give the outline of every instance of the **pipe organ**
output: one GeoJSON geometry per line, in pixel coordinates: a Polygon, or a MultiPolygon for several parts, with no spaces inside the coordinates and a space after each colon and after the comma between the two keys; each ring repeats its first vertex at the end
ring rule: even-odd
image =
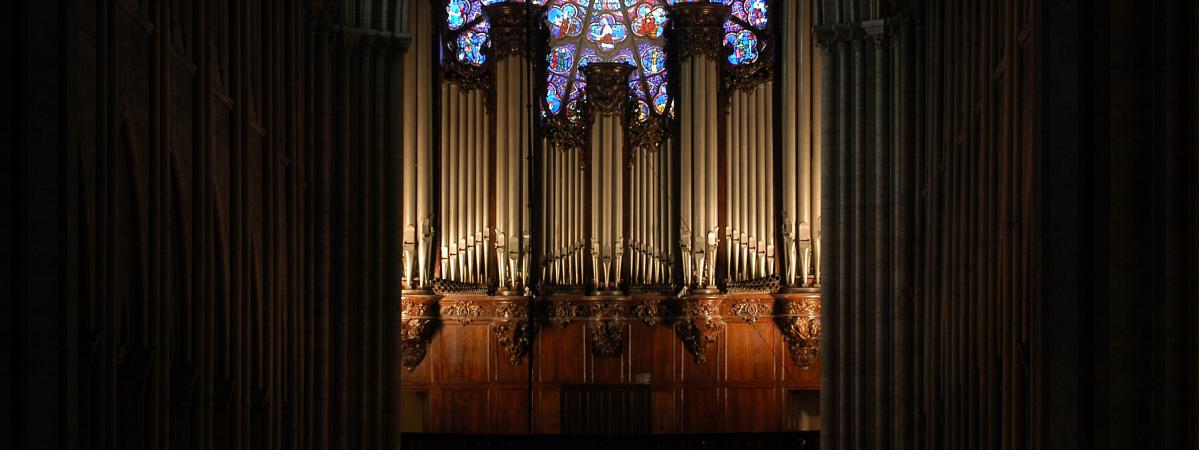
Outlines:
{"type": "Polygon", "coordinates": [[[820,237],[817,194],[819,151],[809,126],[796,124],[812,114],[808,66],[794,27],[786,28],[778,47],[765,25],[769,18],[786,14],[786,23],[800,24],[809,18],[784,4],[767,13],[765,1],[704,2],[645,2],[636,30],[593,8],[564,9],[568,1],[498,2],[458,0],[444,3],[439,96],[435,106],[436,126],[422,118],[421,93],[403,125],[416,136],[405,150],[405,190],[405,244],[415,263],[402,263],[409,287],[432,288],[445,314],[478,313],[471,302],[489,299],[497,302],[495,331],[516,365],[538,328],[520,317],[539,314],[564,327],[579,314],[587,315],[594,352],[605,357],[620,351],[625,320],[635,317],[650,326],[667,321],[699,363],[731,316],[751,321],[775,311],[798,365],[812,367],[818,342],[820,237]],[[437,212],[419,205],[437,198],[437,212]],[[608,24],[588,29],[582,23],[608,24]]]}

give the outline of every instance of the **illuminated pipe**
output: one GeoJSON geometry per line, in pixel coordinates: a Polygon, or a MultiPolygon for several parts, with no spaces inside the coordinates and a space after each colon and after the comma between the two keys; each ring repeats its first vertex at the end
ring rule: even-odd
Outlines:
{"type": "Polygon", "coordinates": [[[768,262],[766,275],[776,275],[777,267],[775,263],[776,251],[775,235],[778,226],[775,215],[775,209],[774,168],[775,164],[773,130],[773,117],[771,105],[774,98],[773,82],[769,81],[765,85],[765,95],[761,96],[761,108],[759,118],[766,128],[763,137],[766,144],[764,149],[766,164],[763,183],[766,191],[766,198],[764,204],[764,209],[767,214],[766,226],[764,230],[764,236],[767,242],[767,250],[768,262]]]}
{"type": "MultiPolygon", "coordinates": [[[[508,124],[513,120],[509,108],[511,91],[503,86],[497,86],[496,93],[496,136],[495,187],[495,201],[496,221],[494,225],[496,236],[496,249],[502,248],[506,251],[497,252],[497,275],[498,285],[501,289],[506,286],[507,275],[506,236],[511,230],[506,219],[506,214],[510,207],[508,195],[510,171],[505,169],[505,165],[512,147],[508,124]]],[[[511,60],[506,58],[498,63],[497,73],[504,73],[511,60]]],[[[510,78],[500,78],[510,84],[510,78]]],[[[498,84],[504,81],[497,81],[498,84]]]]}

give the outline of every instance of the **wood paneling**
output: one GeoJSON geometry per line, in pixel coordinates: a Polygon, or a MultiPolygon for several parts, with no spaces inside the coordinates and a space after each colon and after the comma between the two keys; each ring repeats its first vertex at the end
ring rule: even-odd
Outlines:
{"type": "Polygon", "coordinates": [[[440,357],[435,359],[437,368],[437,382],[489,382],[489,363],[496,360],[491,355],[490,348],[494,345],[487,324],[462,325],[452,324],[443,327],[440,334],[442,338],[435,341],[438,345],[434,352],[440,357]]]}
{"type": "Polygon", "coordinates": [[[780,389],[772,387],[731,387],[726,390],[725,400],[727,405],[724,409],[726,425],[723,431],[730,432],[755,432],[776,431],[781,429],[785,409],[780,407],[780,389]]]}
{"type": "MultiPolygon", "coordinates": [[[[454,424],[452,428],[436,428],[450,424],[440,419],[427,431],[450,432],[485,429],[496,433],[527,432],[529,413],[527,399],[530,386],[534,393],[532,417],[534,433],[553,433],[579,429],[585,425],[561,423],[565,416],[577,417],[578,413],[565,411],[580,404],[567,404],[569,395],[580,395],[590,387],[648,389],[645,400],[651,415],[645,424],[648,432],[782,431],[784,410],[780,393],[787,389],[819,390],[818,368],[799,369],[791,358],[774,317],[760,317],[752,325],[730,312],[731,306],[743,299],[729,298],[720,306],[725,327],[710,347],[705,364],[696,363],[672,327],[672,318],[651,327],[639,320],[624,320],[625,339],[621,353],[613,356],[594,355],[589,330],[591,318],[579,317],[564,327],[544,321],[533,341],[533,361],[536,377],[528,383],[529,355],[514,366],[492,331],[492,300],[485,297],[468,297],[483,308],[484,314],[465,327],[452,320],[442,323],[432,335],[427,355],[412,374],[405,374],[400,389],[443,393],[431,396],[427,406],[433,414],[462,416],[455,420],[483,420],[483,424],[454,424]],[[636,375],[646,373],[651,377],[648,386],[634,384],[636,375]],[[564,387],[572,387],[574,394],[563,393],[564,387]],[[463,408],[484,408],[469,411],[463,408]]],[[[609,408],[602,398],[592,403],[609,408]]],[[[467,297],[442,302],[464,301],[467,297]]]]}

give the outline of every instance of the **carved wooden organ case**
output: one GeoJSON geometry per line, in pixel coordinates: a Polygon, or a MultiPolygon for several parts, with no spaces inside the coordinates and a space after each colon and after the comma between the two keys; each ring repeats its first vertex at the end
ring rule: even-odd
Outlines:
{"type": "Polygon", "coordinates": [[[532,0],[528,1],[433,0],[431,29],[415,31],[414,46],[422,46],[420,32],[431,38],[425,56],[441,63],[432,79],[416,78],[415,119],[406,119],[420,139],[411,140],[413,167],[405,205],[404,316],[408,368],[418,365],[434,320],[474,320],[490,311],[494,333],[517,365],[541,325],[586,321],[597,356],[621,352],[623,321],[670,326],[700,363],[728,320],[774,319],[782,329],[797,365],[814,366],[819,342],[820,240],[817,185],[819,164],[811,146],[795,137],[802,110],[795,106],[801,57],[793,40],[775,37],[795,15],[781,2],[762,0],[532,0]]]}

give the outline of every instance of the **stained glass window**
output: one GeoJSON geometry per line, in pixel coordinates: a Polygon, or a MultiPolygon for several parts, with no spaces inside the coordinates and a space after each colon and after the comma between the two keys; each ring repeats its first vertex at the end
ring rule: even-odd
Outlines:
{"type": "MultiPolygon", "coordinates": [[[[489,31],[490,25],[483,11],[483,5],[515,0],[447,0],[445,9],[448,34],[447,39],[450,51],[458,62],[481,67],[486,61],[487,55],[485,51],[490,45],[489,31]]],[[[547,0],[530,0],[537,5],[544,5],[547,0]]]]}
{"type": "Polygon", "coordinates": [[[550,31],[550,49],[547,55],[547,90],[543,106],[548,114],[566,113],[572,115],[579,111],[579,102],[585,90],[585,80],[579,68],[594,62],[623,62],[637,67],[628,83],[637,101],[640,119],[665,114],[670,106],[670,98],[668,93],[664,35],[667,19],[667,13],[664,0],[549,0],[544,18],[550,31]]]}
{"type": "MultiPolygon", "coordinates": [[[[750,64],[758,61],[761,52],[765,46],[764,33],[768,25],[768,19],[767,0],[711,0],[729,5],[732,15],[724,24],[724,45],[731,50],[728,61],[732,65],[750,64]]],[[[703,1],[708,0],[668,0],[669,4],[703,1]]]]}

